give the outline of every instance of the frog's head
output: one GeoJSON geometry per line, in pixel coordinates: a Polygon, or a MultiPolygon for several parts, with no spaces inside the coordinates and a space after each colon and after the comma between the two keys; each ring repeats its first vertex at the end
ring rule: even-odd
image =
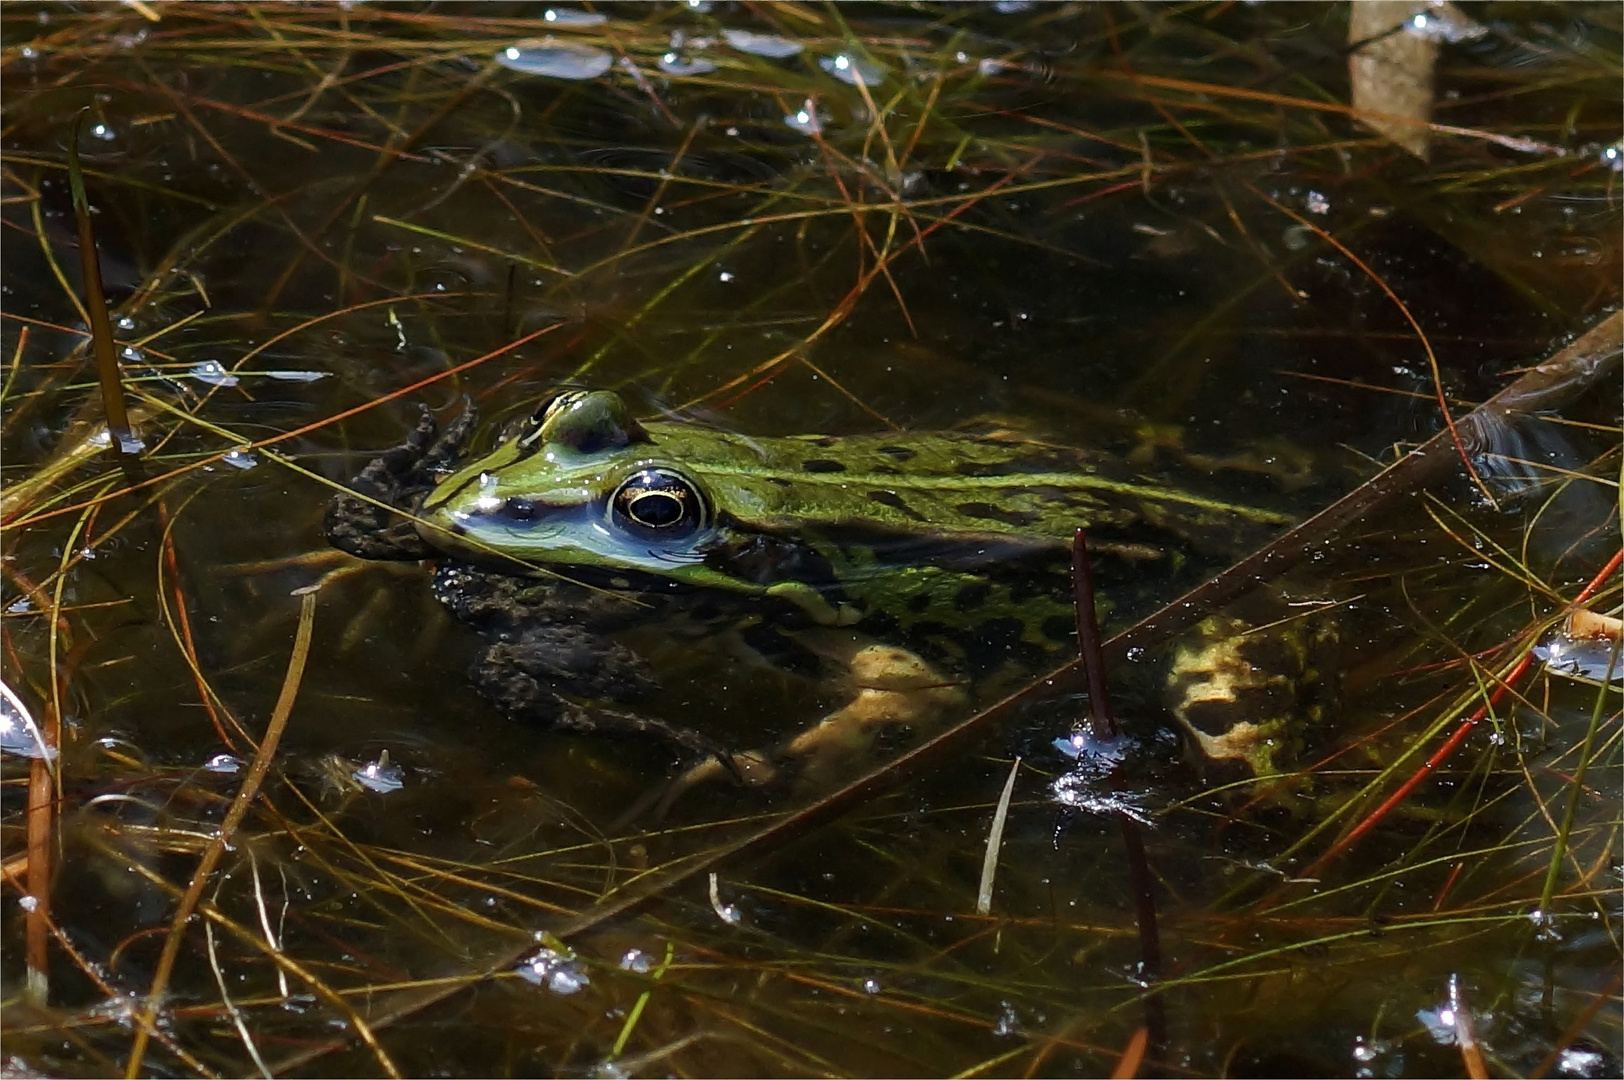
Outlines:
{"type": "Polygon", "coordinates": [[[617,394],[607,391],[567,391],[553,398],[512,437],[488,455],[443,480],[423,503],[419,529],[428,542],[453,554],[486,561],[508,557],[532,564],[642,570],[676,578],[702,561],[702,547],[711,534],[712,512],[698,485],[663,455],[617,394]]]}

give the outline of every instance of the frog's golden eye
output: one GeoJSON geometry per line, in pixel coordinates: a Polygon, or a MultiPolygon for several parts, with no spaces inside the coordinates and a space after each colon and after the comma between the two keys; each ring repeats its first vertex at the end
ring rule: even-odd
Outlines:
{"type": "Polygon", "coordinates": [[[612,514],[617,523],[624,524],[665,537],[682,536],[691,533],[703,524],[705,509],[703,502],[695,488],[681,475],[667,469],[645,469],[628,478],[615,492],[610,503],[612,514]]]}

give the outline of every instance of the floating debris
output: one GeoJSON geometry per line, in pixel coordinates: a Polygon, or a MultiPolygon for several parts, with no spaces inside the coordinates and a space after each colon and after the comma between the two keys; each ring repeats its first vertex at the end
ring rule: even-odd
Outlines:
{"type": "Polygon", "coordinates": [[[525,47],[511,46],[500,51],[496,57],[499,64],[517,72],[575,81],[591,79],[605,74],[614,63],[609,51],[588,46],[550,41],[545,44],[525,47]]]}
{"type": "Polygon", "coordinates": [[[780,59],[791,57],[804,51],[804,45],[779,35],[738,30],[724,29],[721,34],[728,45],[742,52],[767,58],[780,59]]]}
{"type": "Polygon", "coordinates": [[[719,893],[719,881],[718,874],[713,872],[709,876],[709,897],[712,908],[721,920],[730,925],[738,925],[742,920],[742,913],[736,905],[722,903],[719,893]]]}
{"type": "Polygon", "coordinates": [[[1534,647],[1532,653],[1551,673],[1589,682],[1612,683],[1624,682],[1624,668],[1615,642],[1599,637],[1574,637],[1559,632],[1550,640],[1534,647]]]}
{"type": "Polygon", "coordinates": [[[218,360],[206,360],[189,369],[188,377],[200,382],[217,387],[231,387],[240,384],[240,377],[229,371],[218,360]]]}
{"type": "Polygon", "coordinates": [[[885,68],[871,61],[849,54],[839,54],[833,57],[820,58],[818,62],[822,69],[837,79],[850,85],[876,86],[883,82],[887,72],[885,68]]]}
{"type": "Polygon", "coordinates": [[[536,953],[520,962],[516,969],[517,974],[526,981],[561,995],[572,995],[591,983],[590,977],[578,962],[572,951],[551,946],[545,946],[536,953]]]}
{"type": "Polygon", "coordinates": [[[404,772],[400,767],[391,763],[386,749],[376,761],[365,764],[351,773],[352,779],[367,790],[382,794],[400,790],[404,785],[404,772]]]}

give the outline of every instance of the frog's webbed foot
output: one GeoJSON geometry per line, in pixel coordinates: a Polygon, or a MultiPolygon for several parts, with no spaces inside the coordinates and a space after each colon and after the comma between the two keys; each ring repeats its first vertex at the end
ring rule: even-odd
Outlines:
{"type": "Polygon", "coordinates": [[[487,646],[471,673],[479,691],[509,715],[566,731],[632,736],[655,741],[678,750],[714,758],[731,769],[732,758],[724,747],[696,731],[666,721],[606,707],[597,702],[626,703],[658,688],[646,662],[631,649],[578,626],[551,624],[527,628],[487,646]]]}
{"type": "Polygon", "coordinates": [[[418,534],[412,521],[394,511],[413,512],[444,471],[457,460],[476,420],[472,405],[466,405],[462,414],[442,431],[427,408],[407,439],[368,463],[352,481],[353,492],[341,492],[332,498],[324,519],[324,531],[331,545],[364,559],[409,560],[428,558],[433,552],[418,534]]]}

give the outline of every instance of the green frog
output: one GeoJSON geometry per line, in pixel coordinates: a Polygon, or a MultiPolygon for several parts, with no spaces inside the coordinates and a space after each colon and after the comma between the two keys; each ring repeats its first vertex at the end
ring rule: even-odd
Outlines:
{"type": "Polygon", "coordinates": [[[489,454],[457,468],[474,422],[471,409],[441,432],[428,412],[405,444],[371,462],[329,509],[325,526],[332,544],[365,558],[438,559],[434,590],[452,612],[484,633],[488,643],[472,674],[478,689],[511,715],[574,731],[611,732],[650,738],[715,759],[739,776],[740,762],[710,734],[661,717],[656,667],[626,641],[650,624],[682,641],[727,631],[776,666],[811,671],[833,659],[858,671],[874,667],[874,642],[902,648],[897,664],[867,675],[872,684],[967,688],[1004,670],[1031,667],[1075,649],[1068,553],[1074,530],[1086,526],[1106,582],[1197,571],[1247,549],[1292,519],[1281,512],[1233,503],[1137,476],[1110,456],[1021,438],[1003,430],[754,437],[679,419],[636,419],[621,395],[605,390],[565,390],[507,434],[489,454]]]}

